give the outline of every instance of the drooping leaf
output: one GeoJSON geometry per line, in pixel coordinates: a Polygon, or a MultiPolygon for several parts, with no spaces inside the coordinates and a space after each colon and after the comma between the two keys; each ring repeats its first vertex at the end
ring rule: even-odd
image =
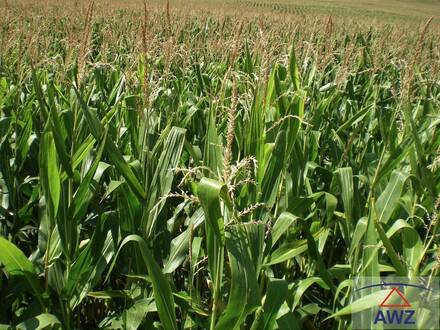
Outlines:
{"type": "Polygon", "coordinates": [[[33,265],[26,257],[20,249],[12,243],[0,236],[0,261],[3,265],[10,276],[15,276],[24,278],[27,284],[41,305],[44,306],[42,295],[42,289],[39,282],[38,277],[33,265]]]}
{"type": "Polygon", "coordinates": [[[35,330],[51,328],[49,329],[61,329],[62,325],[60,321],[55,315],[47,313],[44,313],[26,320],[17,325],[16,328],[21,330],[22,329],[26,330],[31,329],[35,330]]]}

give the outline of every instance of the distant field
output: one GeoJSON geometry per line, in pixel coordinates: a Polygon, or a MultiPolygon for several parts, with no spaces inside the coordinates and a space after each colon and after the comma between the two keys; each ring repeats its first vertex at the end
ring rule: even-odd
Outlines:
{"type": "MultiPolygon", "coordinates": [[[[375,0],[363,0],[359,1],[351,0],[171,0],[171,5],[183,10],[190,10],[197,8],[212,10],[216,12],[248,14],[272,14],[270,13],[301,15],[322,16],[344,17],[346,18],[361,17],[367,19],[375,19],[386,22],[412,22],[423,21],[433,16],[434,22],[440,22],[440,0],[389,0],[385,1],[375,0]]],[[[123,2],[123,6],[135,6],[141,0],[131,0],[123,2]]],[[[163,5],[165,1],[155,0],[152,3],[163,5]]],[[[120,6],[123,1],[116,1],[120,6]]]]}
{"type": "MultiPolygon", "coordinates": [[[[183,13],[196,9],[210,9],[217,12],[237,12],[237,9],[244,9],[240,14],[259,13],[288,13],[301,15],[308,14],[314,15],[351,16],[359,16],[375,18],[383,20],[407,19],[414,20],[423,20],[432,16],[435,21],[440,19],[440,0],[362,0],[358,1],[354,0],[170,0],[171,9],[177,9],[183,13]]],[[[142,4],[142,0],[107,0],[99,2],[108,8],[117,7],[135,8],[139,9],[142,4]]],[[[41,5],[42,1],[38,0],[16,0],[17,3],[41,5]]],[[[165,0],[151,0],[147,2],[154,6],[165,6],[165,0]]],[[[61,0],[46,0],[42,3],[59,5],[61,0]]],[[[86,2],[78,0],[72,3],[72,4],[86,2]]],[[[70,3],[63,5],[63,9],[71,4],[70,3]]]]}
{"type": "MultiPolygon", "coordinates": [[[[362,1],[346,0],[229,0],[232,2],[251,7],[272,10],[280,12],[289,12],[301,14],[312,13],[338,15],[344,16],[347,15],[357,15],[381,18],[382,19],[394,19],[398,18],[405,19],[421,19],[433,16],[438,19],[440,16],[440,0],[388,0],[384,1],[378,0],[366,0],[362,1]]],[[[213,1],[222,2],[218,0],[213,1]]]]}

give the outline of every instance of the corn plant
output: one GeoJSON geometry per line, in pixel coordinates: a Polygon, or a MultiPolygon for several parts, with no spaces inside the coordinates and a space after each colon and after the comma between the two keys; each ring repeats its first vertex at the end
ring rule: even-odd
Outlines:
{"type": "Polygon", "coordinates": [[[428,22],[414,35],[414,24],[401,31],[391,26],[358,26],[351,31],[344,30],[344,20],[319,19],[313,27],[298,24],[301,18],[289,18],[283,26],[273,17],[246,17],[238,23],[233,14],[198,17],[200,12],[183,14],[169,6],[141,5],[135,10],[121,6],[113,10],[98,2],[65,9],[69,14],[58,16],[49,4],[23,7],[6,3],[2,25],[0,69],[0,328],[208,329],[349,329],[351,313],[360,308],[350,300],[351,281],[356,275],[371,276],[390,274],[410,278],[421,275],[435,279],[439,277],[440,143],[439,30],[429,30],[439,22],[428,22]],[[388,35],[394,36],[386,48],[388,35]]]}

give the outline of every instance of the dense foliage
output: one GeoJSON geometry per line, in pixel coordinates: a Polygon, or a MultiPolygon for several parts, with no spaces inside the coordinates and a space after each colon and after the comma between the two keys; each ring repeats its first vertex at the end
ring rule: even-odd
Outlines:
{"type": "Polygon", "coordinates": [[[440,199],[440,66],[439,29],[409,25],[404,27],[359,25],[345,19],[319,18],[310,24],[308,17],[288,17],[281,23],[278,18],[250,13],[241,20],[232,13],[180,12],[154,6],[119,9],[99,3],[67,5],[62,16],[51,5],[7,5],[1,23],[0,102],[0,324],[28,328],[227,329],[345,329],[349,327],[351,278],[356,275],[374,276],[387,273],[411,278],[418,275],[438,277],[440,265],[439,221],[440,199]]]}

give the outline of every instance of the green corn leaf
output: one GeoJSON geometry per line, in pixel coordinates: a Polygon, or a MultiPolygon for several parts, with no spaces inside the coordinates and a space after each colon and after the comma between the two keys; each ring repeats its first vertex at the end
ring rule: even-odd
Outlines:
{"type": "Polygon", "coordinates": [[[359,122],[373,109],[373,105],[367,105],[366,107],[361,110],[356,112],[353,116],[340,126],[336,132],[336,134],[341,134],[339,133],[343,132],[353,126],[359,122]]]}
{"type": "Polygon", "coordinates": [[[292,310],[296,310],[295,309],[299,304],[302,297],[305,291],[311,286],[316,284],[317,285],[326,290],[327,290],[331,289],[329,287],[324,280],[320,277],[311,277],[302,280],[298,283],[295,290],[294,299],[292,307],[292,310]]]}
{"type": "Polygon", "coordinates": [[[224,237],[224,222],[222,214],[221,209],[220,203],[221,195],[225,194],[226,187],[219,182],[208,178],[203,178],[200,182],[198,186],[197,193],[201,203],[203,209],[205,214],[205,222],[207,231],[212,233],[218,245],[223,245],[225,240],[224,237]]]}
{"type": "Polygon", "coordinates": [[[404,277],[407,273],[407,271],[404,266],[400,260],[398,255],[395,250],[391,242],[388,238],[384,230],[380,221],[379,219],[377,222],[376,220],[376,228],[380,238],[386,250],[389,257],[390,257],[391,261],[397,272],[397,276],[401,276],[404,277]]]}
{"type": "Polygon", "coordinates": [[[277,320],[276,320],[278,328],[281,330],[300,330],[301,328],[300,322],[290,310],[286,303],[284,303],[280,311],[280,313],[282,309],[283,311],[282,315],[278,315],[277,320]]]}
{"type": "Polygon", "coordinates": [[[241,324],[248,315],[257,309],[260,304],[259,292],[257,282],[257,276],[250,249],[249,235],[246,232],[244,225],[235,225],[227,232],[226,239],[226,244],[231,270],[231,286],[228,303],[216,326],[217,329],[239,329],[241,324]]]}
{"type": "Polygon", "coordinates": [[[188,257],[189,241],[193,233],[202,222],[203,220],[203,216],[198,216],[199,213],[195,212],[193,216],[190,219],[187,229],[181,234],[172,240],[170,250],[170,255],[167,261],[164,266],[163,270],[164,274],[171,273],[179,267],[184,261],[188,257]]]}
{"type": "Polygon", "coordinates": [[[410,138],[406,138],[391,152],[377,173],[376,182],[379,182],[396,168],[397,168],[399,164],[403,161],[411,149],[413,144],[410,138]]]}
{"type": "Polygon", "coordinates": [[[291,199],[288,206],[288,211],[293,214],[300,215],[304,214],[304,212],[307,212],[309,208],[321,198],[326,194],[322,192],[318,192],[309,195],[306,197],[295,197],[291,198],[291,199]]]}
{"type": "Polygon", "coordinates": [[[37,96],[38,103],[39,105],[39,109],[44,122],[47,122],[47,120],[49,116],[48,110],[48,106],[45,100],[41,85],[40,83],[40,79],[38,78],[34,68],[32,66],[32,81],[36,96],[37,96]]]}
{"type": "Polygon", "coordinates": [[[261,186],[261,195],[260,202],[265,203],[267,208],[271,208],[275,202],[276,195],[278,191],[285,157],[286,135],[285,131],[280,131],[277,135],[276,142],[275,140],[274,148],[270,154],[264,173],[261,186]]]}
{"type": "Polygon", "coordinates": [[[263,306],[258,309],[255,319],[251,327],[251,330],[256,330],[273,329],[275,324],[278,312],[285,299],[287,292],[287,283],[285,280],[277,279],[272,279],[268,284],[267,292],[264,298],[264,302],[263,306]]]}
{"type": "Polygon", "coordinates": [[[53,100],[53,88],[54,90],[53,84],[50,84],[49,89],[50,100],[49,105],[51,129],[53,134],[56,147],[58,155],[60,162],[67,174],[71,177],[73,176],[73,171],[71,165],[70,158],[67,152],[65,144],[65,134],[63,134],[64,131],[57,111],[56,106],[53,100]]]}
{"type": "MultiPolygon", "coordinates": [[[[306,235],[308,248],[308,251],[312,259],[314,259],[316,263],[318,271],[321,277],[331,289],[334,293],[337,288],[333,282],[333,278],[331,274],[328,270],[325,264],[321,254],[318,249],[315,239],[312,235],[309,228],[310,224],[306,221],[302,221],[302,228],[306,235]]],[[[328,231],[328,229],[321,228],[323,231],[323,235],[325,235],[325,231],[328,231]]]]}
{"type": "Polygon", "coordinates": [[[265,113],[261,107],[263,97],[263,93],[261,92],[261,88],[258,88],[255,95],[252,106],[250,110],[250,120],[249,127],[247,131],[247,137],[245,143],[246,154],[254,156],[257,160],[259,164],[262,164],[263,160],[264,138],[265,134],[264,129],[264,118],[265,113]]]}
{"type": "MultiPolygon", "coordinates": [[[[209,113],[207,121],[207,131],[205,136],[205,140],[203,153],[203,157],[204,163],[214,174],[221,173],[222,169],[222,148],[221,141],[219,138],[215,121],[215,112],[213,109],[209,109],[209,113]]],[[[206,175],[212,176],[210,172],[206,172],[206,175]]]]}
{"type": "Polygon", "coordinates": [[[161,201],[158,203],[158,199],[169,194],[174,177],[173,171],[178,166],[181,156],[184,144],[186,130],[178,127],[172,127],[166,138],[163,149],[161,154],[149,189],[148,204],[148,221],[145,225],[148,238],[152,236],[157,217],[165,203],[161,201]]]}
{"type": "Polygon", "coordinates": [[[359,248],[361,240],[366,232],[367,229],[368,219],[367,217],[361,217],[363,218],[359,219],[357,223],[352,237],[350,249],[349,254],[352,255],[355,249],[359,248]]]}
{"type": "Polygon", "coordinates": [[[106,220],[102,220],[103,223],[97,226],[90,242],[79,255],[73,264],[68,276],[65,286],[63,290],[64,295],[70,299],[70,303],[72,310],[79,305],[93,287],[99,282],[104,271],[114,254],[114,250],[113,240],[110,232],[106,232],[106,228],[105,224],[106,220]]]}
{"type": "MultiPolygon", "coordinates": [[[[146,194],[143,189],[141,184],[129,166],[124,159],[122,155],[114,143],[110,138],[110,136],[107,136],[105,149],[113,164],[118,170],[121,175],[126,179],[130,187],[136,195],[140,200],[146,200],[146,194]]],[[[84,101],[76,88],[74,88],[76,94],[90,131],[96,140],[101,140],[102,136],[104,132],[104,126],[98,119],[90,110],[84,101]]]]}
{"type": "Polygon", "coordinates": [[[287,230],[298,218],[290,213],[288,212],[283,212],[278,218],[275,223],[272,230],[271,235],[271,239],[272,247],[276,244],[281,237],[287,230]]]}
{"type": "Polygon", "coordinates": [[[211,329],[216,322],[218,303],[220,296],[221,283],[223,275],[225,234],[224,231],[224,219],[221,211],[220,202],[221,196],[226,196],[226,187],[219,182],[208,178],[203,178],[200,182],[197,189],[197,194],[203,209],[205,216],[205,222],[206,242],[208,258],[208,264],[211,278],[213,285],[213,312],[211,316],[211,329]]]}
{"type": "Polygon", "coordinates": [[[174,300],[169,282],[167,281],[162,272],[147,244],[143,238],[137,235],[129,235],[122,241],[118,250],[114,258],[113,263],[110,267],[109,272],[110,273],[122,248],[127,244],[131,242],[134,242],[138,244],[140,253],[143,262],[148,270],[148,273],[152,283],[155,300],[160,319],[164,329],[171,330],[177,330],[176,317],[174,305],[174,300]]]}
{"type": "Polygon", "coordinates": [[[397,205],[401,195],[403,187],[407,177],[402,173],[397,171],[393,171],[390,180],[387,185],[385,189],[382,193],[377,200],[376,207],[379,222],[387,223],[392,215],[397,205]]]}
{"type": "MultiPolygon", "coordinates": [[[[24,125],[20,132],[18,139],[16,151],[15,163],[17,168],[20,169],[23,165],[24,161],[28,154],[30,147],[30,140],[32,133],[32,118],[30,109],[23,109],[24,116],[23,117],[24,125]]],[[[5,137],[7,136],[5,133],[5,137]]]]}
{"type": "Polygon", "coordinates": [[[346,219],[350,227],[352,222],[353,208],[354,189],[353,184],[353,175],[351,167],[347,167],[338,169],[338,173],[342,192],[342,197],[344,208],[344,212],[346,216],[346,219]]]}
{"type": "MultiPolygon", "coordinates": [[[[300,254],[307,251],[308,247],[306,238],[301,240],[296,240],[290,243],[286,243],[276,250],[270,255],[269,261],[262,266],[269,266],[284,262],[295,257],[300,254]]],[[[324,229],[322,228],[313,235],[314,240],[319,239],[324,233],[324,229]]]]}
{"type": "Polygon", "coordinates": [[[386,234],[389,239],[394,235],[399,232],[401,233],[401,237],[403,250],[403,256],[408,266],[408,276],[417,276],[418,272],[419,272],[420,264],[425,256],[426,250],[418,233],[407,221],[400,219],[395,221],[391,227],[386,234]]]}
{"type": "Polygon", "coordinates": [[[381,290],[370,294],[366,295],[359,299],[351,303],[337,312],[326,318],[326,320],[332,318],[348,315],[370,309],[377,306],[379,301],[383,301],[389,292],[389,290],[381,290]]]}
{"type": "Polygon", "coordinates": [[[134,330],[138,329],[144,320],[147,314],[153,312],[157,312],[157,310],[153,298],[144,298],[135,300],[133,304],[129,307],[123,310],[121,314],[117,316],[107,319],[103,320],[100,325],[101,328],[110,329],[121,329],[134,330]]]}
{"type": "Polygon", "coordinates": [[[6,270],[11,276],[15,276],[24,278],[27,284],[39,302],[42,307],[44,306],[42,295],[42,289],[39,282],[38,277],[33,265],[26,257],[20,249],[15,246],[15,245],[4,238],[0,236],[0,261],[4,266],[6,270]]]}
{"type": "Polygon", "coordinates": [[[298,63],[295,52],[295,46],[294,44],[291,46],[291,50],[289,60],[289,68],[292,81],[292,84],[295,91],[300,90],[301,86],[301,81],[299,71],[298,63]]]}
{"type": "Polygon", "coordinates": [[[79,187],[74,196],[74,202],[71,206],[70,211],[72,215],[72,219],[76,222],[80,220],[78,215],[85,210],[86,210],[89,199],[88,194],[93,177],[98,168],[99,163],[101,159],[105,146],[105,142],[107,138],[107,131],[106,131],[98,149],[96,156],[90,168],[85,176],[81,182],[79,187]]]}
{"type": "Polygon", "coordinates": [[[40,176],[41,184],[48,208],[52,224],[53,223],[58,211],[61,189],[60,178],[57,161],[57,155],[53,135],[49,130],[43,133],[41,141],[39,154],[40,176]]]}
{"type": "Polygon", "coordinates": [[[26,330],[31,329],[35,330],[51,328],[49,329],[62,329],[62,325],[60,321],[55,315],[47,313],[44,313],[26,320],[20,323],[16,326],[17,329],[22,330],[26,330]]]}
{"type": "Polygon", "coordinates": [[[369,215],[367,225],[367,230],[364,238],[363,247],[362,265],[363,267],[360,276],[369,277],[379,277],[379,269],[378,252],[377,245],[379,240],[378,235],[376,230],[375,221],[377,221],[377,218],[374,205],[374,198],[370,202],[369,215]]]}
{"type": "Polygon", "coordinates": [[[252,262],[254,266],[257,277],[260,272],[263,260],[263,252],[265,248],[265,225],[262,223],[244,223],[243,226],[244,229],[248,238],[248,246],[252,262]]]}

